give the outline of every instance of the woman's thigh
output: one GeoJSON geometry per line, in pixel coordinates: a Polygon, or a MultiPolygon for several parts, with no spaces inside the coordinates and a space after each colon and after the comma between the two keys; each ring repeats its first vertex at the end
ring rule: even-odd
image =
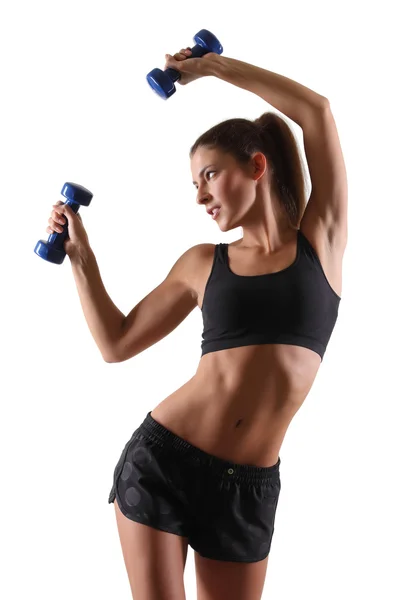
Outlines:
{"type": "Polygon", "coordinates": [[[121,511],[116,498],[114,504],[118,530],[124,560],[130,584],[132,595],[135,600],[185,600],[184,579],[184,571],[186,562],[188,545],[188,538],[163,531],[154,528],[134,521],[126,517],[121,511]]]}
{"type": "Polygon", "coordinates": [[[268,556],[264,559],[260,561],[249,563],[242,563],[217,560],[202,557],[198,552],[194,553],[195,560],[197,595],[197,600],[219,600],[222,598],[229,598],[229,600],[259,600],[261,599],[264,586],[268,561],[268,556]]]}

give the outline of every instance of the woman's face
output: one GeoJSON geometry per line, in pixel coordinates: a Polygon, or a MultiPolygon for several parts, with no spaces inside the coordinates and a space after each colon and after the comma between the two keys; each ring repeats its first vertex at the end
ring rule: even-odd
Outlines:
{"type": "MultiPolygon", "coordinates": [[[[256,173],[251,163],[247,168],[238,163],[232,155],[224,153],[219,150],[212,150],[199,147],[191,159],[191,167],[193,182],[197,190],[197,203],[204,206],[204,210],[217,206],[221,208],[215,219],[222,231],[227,231],[241,226],[244,219],[255,203],[256,193],[256,181],[260,175],[256,173]]],[[[206,216],[211,219],[211,215],[206,216]]]]}

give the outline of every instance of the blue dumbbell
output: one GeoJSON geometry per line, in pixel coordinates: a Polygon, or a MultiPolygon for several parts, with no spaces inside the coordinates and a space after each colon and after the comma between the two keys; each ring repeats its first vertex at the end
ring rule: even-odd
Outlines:
{"type": "MultiPolygon", "coordinates": [[[[54,233],[50,234],[48,240],[40,240],[36,245],[34,251],[40,257],[49,262],[57,264],[62,264],[66,255],[63,245],[65,240],[68,235],[68,220],[67,218],[62,233],[54,233]]],[[[68,204],[76,215],[78,213],[80,206],[89,206],[91,202],[93,195],[89,190],[78,184],[66,182],[62,188],[61,193],[67,200],[65,204],[68,204]]]]}
{"type": "MultiPolygon", "coordinates": [[[[181,78],[181,74],[177,69],[167,68],[164,72],[157,67],[147,74],[147,81],[152,89],[163,99],[166,100],[176,92],[174,82],[181,78]]],[[[213,52],[218,54],[222,54],[223,48],[218,39],[212,33],[205,29],[201,29],[193,38],[196,44],[191,50],[192,54],[186,59],[199,58],[208,53],[213,52]]]]}

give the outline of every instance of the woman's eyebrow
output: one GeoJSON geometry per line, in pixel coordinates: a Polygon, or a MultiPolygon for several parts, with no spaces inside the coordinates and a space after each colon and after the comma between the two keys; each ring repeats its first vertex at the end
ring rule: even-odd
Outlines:
{"type": "MultiPolygon", "coordinates": [[[[202,175],[207,168],[211,166],[215,166],[212,164],[210,164],[203,167],[199,173],[199,177],[200,179],[202,175]]],[[[194,181],[193,180],[193,184],[196,185],[196,182],[194,181]]]]}

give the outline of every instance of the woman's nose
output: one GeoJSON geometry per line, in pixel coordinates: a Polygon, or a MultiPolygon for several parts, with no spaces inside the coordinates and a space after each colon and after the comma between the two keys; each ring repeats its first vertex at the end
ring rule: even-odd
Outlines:
{"type": "Polygon", "coordinates": [[[208,198],[209,200],[209,194],[205,192],[203,192],[199,190],[197,195],[197,199],[196,200],[198,204],[203,204],[208,198]]]}

